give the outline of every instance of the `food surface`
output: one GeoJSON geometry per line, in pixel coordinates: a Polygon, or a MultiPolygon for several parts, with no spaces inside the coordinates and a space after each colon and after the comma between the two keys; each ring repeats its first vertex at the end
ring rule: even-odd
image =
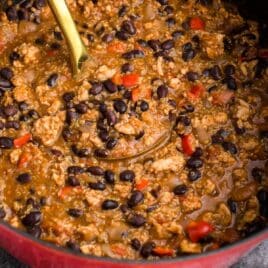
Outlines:
{"type": "Polygon", "coordinates": [[[72,79],[68,48],[48,6],[44,0],[22,0],[18,1],[2,1],[0,18],[0,219],[38,238],[85,254],[124,259],[155,259],[209,251],[234,242],[266,227],[268,215],[268,123],[268,69],[268,50],[262,40],[261,25],[253,21],[247,21],[240,16],[235,8],[218,0],[116,0],[66,0],[93,61],[86,63],[83,74],[76,79],[72,79]],[[166,144],[135,158],[126,157],[140,154],[157,144],[160,139],[168,135],[170,128],[173,133],[166,144]],[[113,158],[128,158],[114,161],[113,158]]]}

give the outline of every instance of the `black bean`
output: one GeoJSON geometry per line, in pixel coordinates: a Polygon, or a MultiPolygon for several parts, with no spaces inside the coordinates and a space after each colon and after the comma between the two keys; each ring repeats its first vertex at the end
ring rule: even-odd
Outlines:
{"type": "Polygon", "coordinates": [[[72,124],[72,122],[78,119],[78,115],[75,111],[69,110],[67,110],[66,115],[66,120],[67,124],[70,124],[68,125],[72,124]]]}
{"type": "Polygon", "coordinates": [[[26,10],[28,9],[22,9],[24,8],[20,9],[17,11],[18,17],[18,18],[20,21],[25,20],[29,20],[29,15],[30,15],[28,11],[26,10]]]}
{"type": "Polygon", "coordinates": [[[30,174],[28,173],[23,173],[19,175],[16,179],[19,183],[24,184],[25,184],[31,181],[31,179],[32,179],[30,174]]]}
{"type": "Polygon", "coordinates": [[[164,12],[168,15],[172,14],[174,12],[174,8],[172,6],[168,5],[164,7],[164,12]]]}
{"type": "Polygon", "coordinates": [[[80,103],[76,105],[75,104],[75,109],[77,113],[82,114],[83,114],[87,113],[88,109],[87,103],[86,105],[84,102],[82,102],[80,103]]]}
{"type": "Polygon", "coordinates": [[[74,176],[68,176],[66,183],[71,186],[75,187],[80,185],[80,183],[78,179],[74,176]]]}
{"type": "Polygon", "coordinates": [[[38,9],[42,9],[41,8],[46,6],[46,0],[35,0],[33,6],[38,9]]]}
{"type": "Polygon", "coordinates": [[[55,42],[51,44],[50,47],[52,50],[59,50],[61,48],[61,44],[60,44],[56,42],[55,42]]]}
{"type": "Polygon", "coordinates": [[[156,51],[160,50],[161,44],[159,40],[151,39],[153,40],[149,40],[147,43],[149,47],[155,51],[156,51]]]}
{"type": "Polygon", "coordinates": [[[96,149],[94,152],[95,156],[97,157],[104,158],[108,157],[109,153],[106,149],[96,149]]]}
{"type": "Polygon", "coordinates": [[[140,107],[141,111],[145,112],[146,111],[149,109],[149,105],[148,102],[147,102],[143,100],[140,102],[140,107]]]}
{"type": "Polygon", "coordinates": [[[237,148],[234,143],[230,142],[223,142],[222,145],[225,151],[228,151],[232,154],[237,154],[238,150],[237,152],[237,148]]]}
{"type": "Polygon", "coordinates": [[[203,165],[203,160],[195,157],[190,157],[192,158],[189,158],[186,164],[188,168],[195,169],[201,168],[203,165]]]}
{"type": "Polygon", "coordinates": [[[6,68],[1,68],[0,71],[0,75],[2,78],[7,80],[10,81],[14,75],[13,71],[8,67],[4,67],[6,68]]]}
{"type": "Polygon", "coordinates": [[[115,180],[115,176],[114,172],[110,170],[106,170],[104,176],[105,181],[110,184],[114,184],[115,180]]]}
{"type": "Polygon", "coordinates": [[[165,41],[161,44],[161,48],[164,50],[169,50],[173,48],[174,46],[174,41],[171,39],[165,41]]]}
{"type": "Polygon", "coordinates": [[[195,181],[199,179],[200,177],[201,179],[201,174],[200,170],[196,169],[191,169],[190,171],[189,169],[188,175],[188,179],[191,181],[195,181]]]}
{"type": "Polygon", "coordinates": [[[5,107],[4,108],[4,114],[7,116],[13,116],[17,114],[18,110],[18,108],[14,105],[9,105],[5,107]]]}
{"type": "Polygon", "coordinates": [[[104,175],[104,171],[101,167],[97,166],[92,166],[88,168],[87,167],[87,172],[88,172],[93,175],[98,176],[102,176],[104,175]]]}
{"type": "Polygon", "coordinates": [[[80,158],[84,158],[89,156],[91,152],[89,149],[85,148],[77,148],[77,146],[73,145],[71,147],[73,153],[80,158]]]}
{"type": "Polygon", "coordinates": [[[109,138],[106,144],[106,148],[109,150],[111,150],[115,147],[118,142],[119,141],[115,138],[109,138]]]}
{"type": "Polygon", "coordinates": [[[166,18],[166,23],[168,27],[171,27],[175,25],[176,23],[176,22],[175,18],[171,17],[167,19],[166,18]]]}
{"type": "Polygon", "coordinates": [[[76,94],[72,91],[64,93],[62,97],[63,99],[66,103],[72,101],[74,99],[75,95],[76,94]]]}
{"type": "Polygon", "coordinates": [[[15,51],[14,51],[10,53],[9,58],[11,62],[13,62],[20,59],[20,54],[19,54],[15,51]]]}
{"type": "Polygon", "coordinates": [[[122,204],[121,206],[120,204],[120,209],[122,213],[126,214],[129,210],[128,206],[126,204],[122,204]]]}
{"type": "Polygon", "coordinates": [[[5,208],[0,208],[0,219],[4,219],[6,215],[6,213],[4,209],[5,208]]]}
{"type": "Polygon", "coordinates": [[[5,123],[1,121],[0,122],[0,130],[4,129],[5,125],[5,123]]]}
{"type": "Polygon", "coordinates": [[[129,39],[130,37],[128,33],[124,31],[120,30],[116,32],[115,37],[120,40],[125,41],[129,39]]]}
{"type": "Polygon", "coordinates": [[[69,128],[65,127],[62,132],[62,137],[63,137],[65,141],[67,141],[72,137],[72,133],[69,128]]]}
{"type": "Polygon", "coordinates": [[[109,126],[113,126],[117,123],[117,119],[116,114],[112,111],[111,110],[107,110],[106,114],[105,115],[105,116],[107,120],[107,122],[109,126]]]}
{"type": "Polygon", "coordinates": [[[147,42],[143,39],[138,39],[137,42],[140,46],[145,47],[149,46],[148,45],[147,42]]]}
{"type": "Polygon", "coordinates": [[[76,243],[72,241],[68,241],[67,243],[66,241],[66,247],[71,250],[76,252],[80,252],[81,251],[80,248],[79,244],[76,243]]]}
{"type": "Polygon", "coordinates": [[[186,62],[187,62],[193,59],[196,55],[196,54],[195,50],[191,49],[187,50],[184,50],[182,54],[182,59],[186,62]]]}
{"type": "Polygon", "coordinates": [[[68,209],[67,213],[71,216],[75,218],[78,218],[82,216],[83,215],[83,211],[81,209],[71,208],[69,209],[68,209]]]}
{"type": "Polygon", "coordinates": [[[11,149],[13,146],[13,139],[6,137],[0,137],[0,149],[11,149]]]}
{"type": "Polygon", "coordinates": [[[141,249],[140,253],[142,257],[147,258],[151,255],[152,255],[153,251],[153,250],[156,246],[154,242],[149,241],[145,243],[144,243],[141,249]]]}
{"type": "Polygon", "coordinates": [[[105,210],[109,210],[116,209],[119,205],[117,201],[108,199],[106,200],[102,203],[102,209],[105,210]]]}
{"type": "Polygon", "coordinates": [[[184,126],[190,126],[191,124],[191,119],[187,116],[180,116],[177,118],[177,122],[181,122],[184,126]]]}
{"type": "Polygon", "coordinates": [[[135,173],[131,170],[125,170],[121,172],[119,176],[119,177],[121,181],[127,181],[132,182],[135,178],[135,173]]]}
{"type": "Polygon", "coordinates": [[[162,5],[167,5],[168,4],[168,0],[155,0],[162,5]]]}
{"type": "Polygon", "coordinates": [[[227,202],[229,208],[232,213],[236,213],[237,209],[237,205],[236,202],[231,199],[228,199],[227,202]]]}
{"type": "Polygon", "coordinates": [[[122,5],[119,10],[118,12],[118,16],[120,17],[124,17],[127,13],[127,11],[128,7],[126,5],[122,5]]]}
{"type": "Polygon", "coordinates": [[[184,35],[184,32],[180,30],[175,30],[177,31],[172,32],[172,36],[174,40],[178,40],[180,38],[184,35]]]}
{"type": "Polygon", "coordinates": [[[195,112],[194,111],[195,109],[193,105],[189,104],[187,104],[183,106],[184,109],[189,113],[195,112]]]}
{"type": "Polygon", "coordinates": [[[81,174],[85,172],[85,169],[83,167],[77,166],[69,166],[67,170],[68,174],[81,174]]]}
{"type": "Polygon", "coordinates": [[[112,82],[113,81],[109,79],[104,82],[103,83],[105,89],[110,93],[114,93],[118,90],[117,85],[112,82]]]}
{"type": "Polygon", "coordinates": [[[146,56],[145,55],[143,51],[141,50],[136,49],[131,51],[130,51],[123,54],[122,57],[127,60],[138,58],[142,58],[146,56]]]}
{"type": "Polygon", "coordinates": [[[7,121],[5,124],[5,128],[8,129],[13,129],[18,130],[20,127],[20,123],[17,121],[7,121]]]}
{"type": "Polygon", "coordinates": [[[157,95],[159,99],[161,98],[165,98],[168,94],[168,87],[165,85],[160,85],[157,89],[157,95]]]}
{"type": "Polygon", "coordinates": [[[98,134],[99,138],[104,142],[107,142],[109,138],[109,134],[107,130],[100,130],[98,134]]]}
{"type": "Polygon", "coordinates": [[[233,90],[237,90],[237,85],[236,80],[232,77],[227,77],[226,76],[225,81],[227,85],[228,89],[233,90]]]}
{"type": "Polygon", "coordinates": [[[87,34],[86,37],[89,42],[94,42],[94,36],[91,34],[87,34]]]}
{"type": "Polygon", "coordinates": [[[194,157],[201,157],[203,154],[203,149],[201,147],[197,147],[192,155],[194,157]]]}
{"type": "Polygon", "coordinates": [[[40,200],[40,204],[41,206],[45,206],[47,203],[47,198],[45,197],[41,197],[40,200]]]}
{"type": "Polygon", "coordinates": [[[146,220],[142,215],[138,214],[134,214],[130,216],[128,220],[128,223],[132,226],[136,228],[142,227],[146,222],[146,220]]]}
{"type": "Polygon", "coordinates": [[[103,42],[108,43],[112,42],[114,38],[114,34],[110,33],[111,34],[107,34],[103,35],[102,40],[103,42]]]}
{"type": "Polygon", "coordinates": [[[138,251],[141,247],[141,243],[138,239],[134,238],[135,239],[132,239],[130,243],[131,243],[131,247],[135,250],[138,251]]]}
{"type": "Polygon", "coordinates": [[[196,72],[190,71],[186,73],[186,76],[189,81],[193,82],[199,79],[199,74],[196,72]]]}
{"type": "Polygon", "coordinates": [[[129,207],[132,207],[130,208],[134,207],[140,203],[144,200],[144,194],[140,191],[137,190],[133,192],[130,197],[127,203],[129,207]]]}
{"type": "Polygon", "coordinates": [[[89,188],[90,188],[94,190],[104,191],[106,189],[106,185],[104,183],[100,182],[92,182],[88,184],[89,188]]]}
{"type": "Polygon", "coordinates": [[[251,172],[252,176],[254,179],[255,180],[259,182],[260,182],[264,179],[262,178],[265,178],[265,173],[263,169],[258,167],[254,167],[251,172]]]}
{"type": "Polygon", "coordinates": [[[92,85],[90,91],[89,90],[90,94],[94,95],[97,95],[101,93],[103,89],[103,84],[98,82],[92,82],[91,85],[92,85]]]}
{"type": "Polygon", "coordinates": [[[41,45],[39,46],[45,45],[46,42],[45,41],[43,38],[40,37],[35,39],[35,44],[37,45],[41,45]]]}
{"type": "Polygon", "coordinates": [[[127,107],[126,103],[122,100],[119,99],[114,101],[114,105],[113,105],[115,110],[121,114],[123,114],[127,111],[127,107]]]}
{"type": "Polygon", "coordinates": [[[222,73],[220,67],[218,65],[214,65],[210,70],[210,75],[212,79],[216,80],[220,80],[222,76],[222,73]]]}
{"type": "Polygon", "coordinates": [[[231,53],[233,51],[235,44],[234,39],[230,37],[224,37],[223,41],[224,45],[224,48],[226,52],[231,53]]]}
{"type": "Polygon", "coordinates": [[[56,86],[58,78],[58,74],[56,73],[52,73],[54,74],[51,74],[47,80],[47,84],[49,87],[53,87],[56,86]]]}
{"type": "Polygon", "coordinates": [[[36,238],[40,238],[40,237],[42,233],[42,228],[41,230],[40,226],[31,226],[33,227],[27,228],[27,233],[36,238]]]}
{"type": "Polygon", "coordinates": [[[22,111],[26,111],[28,108],[28,104],[25,102],[19,102],[18,105],[19,110],[22,111]]]}
{"type": "Polygon", "coordinates": [[[173,193],[176,195],[183,195],[188,191],[188,187],[184,184],[182,184],[177,186],[173,189],[173,193]]]}
{"type": "Polygon", "coordinates": [[[122,30],[126,32],[131,35],[135,35],[137,31],[135,26],[133,22],[130,20],[126,20],[122,22],[121,29],[122,30]]]}
{"type": "Polygon", "coordinates": [[[224,72],[226,76],[231,76],[235,74],[235,66],[231,64],[229,64],[224,67],[224,72]]]}
{"type": "Polygon", "coordinates": [[[17,21],[18,19],[18,14],[17,9],[13,6],[9,7],[6,9],[6,15],[9,21],[17,21]]]}
{"type": "Polygon", "coordinates": [[[103,114],[105,114],[107,111],[107,105],[104,103],[100,103],[99,106],[99,111],[103,114]]]}
{"type": "Polygon", "coordinates": [[[263,189],[262,189],[258,191],[257,196],[258,199],[261,205],[267,205],[268,203],[268,192],[263,189]]]}
{"type": "Polygon", "coordinates": [[[130,64],[130,63],[126,63],[122,65],[121,68],[121,72],[124,73],[132,72],[134,69],[133,65],[130,64]]]}
{"type": "Polygon", "coordinates": [[[131,99],[131,91],[130,90],[126,90],[123,95],[123,98],[129,100],[131,99]]]}
{"type": "Polygon", "coordinates": [[[34,212],[31,212],[24,217],[22,219],[22,221],[21,219],[23,225],[28,227],[32,227],[36,225],[39,225],[42,217],[41,212],[37,211],[32,211],[34,212]]]}
{"type": "Polygon", "coordinates": [[[8,90],[12,89],[14,87],[12,83],[10,81],[0,77],[0,88],[5,91],[8,90]]]}
{"type": "Polygon", "coordinates": [[[254,221],[247,224],[246,225],[245,235],[248,236],[258,232],[266,227],[266,226],[265,222],[260,220],[261,219],[256,219],[258,220],[254,220],[254,221]]]}

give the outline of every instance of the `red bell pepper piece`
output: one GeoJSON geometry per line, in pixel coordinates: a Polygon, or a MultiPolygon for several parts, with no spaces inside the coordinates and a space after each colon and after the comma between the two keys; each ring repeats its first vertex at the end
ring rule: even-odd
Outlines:
{"type": "Polygon", "coordinates": [[[193,30],[203,30],[205,27],[205,22],[199,17],[194,17],[190,19],[190,28],[193,30]]]}
{"type": "Polygon", "coordinates": [[[205,90],[203,86],[201,85],[196,85],[192,86],[192,87],[188,93],[189,98],[193,99],[195,100],[200,98],[204,92],[205,90]]]}
{"type": "Polygon", "coordinates": [[[214,227],[209,223],[204,221],[200,221],[196,222],[191,222],[186,228],[186,230],[191,241],[196,243],[197,242],[201,239],[205,237],[209,234],[214,231],[214,227]]]}
{"type": "Polygon", "coordinates": [[[148,179],[143,178],[143,179],[140,180],[136,185],[136,189],[140,191],[144,190],[148,185],[149,183],[148,179]]]}
{"type": "Polygon", "coordinates": [[[156,247],[153,249],[153,253],[156,255],[161,257],[162,256],[172,256],[174,254],[174,250],[166,247],[162,247],[158,246],[160,247],[156,247]]]}
{"type": "Polygon", "coordinates": [[[138,84],[139,76],[140,75],[136,74],[132,73],[134,74],[127,74],[122,77],[122,84],[126,87],[132,87],[137,85],[138,84]]]}
{"type": "Polygon", "coordinates": [[[191,156],[194,152],[193,139],[194,139],[192,134],[187,134],[189,135],[184,135],[182,138],[182,147],[183,151],[186,155],[191,156]]]}
{"type": "Polygon", "coordinates": [[[25,135],[18,138],[13,141],[14,147],[16,148],[20,148],[31,140],[32,136],[31,133],[29,133],[25,134],[25,135]]]}

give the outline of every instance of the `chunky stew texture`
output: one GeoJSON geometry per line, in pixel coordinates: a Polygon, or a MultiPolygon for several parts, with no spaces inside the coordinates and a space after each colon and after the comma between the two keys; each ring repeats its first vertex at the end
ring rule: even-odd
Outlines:
{"type": "Polygon", "coordinates": [[[268,105],[267,98],[268,76],[268,53],[262,31],[264,26],[253,21],[247,21],[240,16],[234,7],[217,0],[67,0],[83,40],[92,58],[84,67],[84,72],[76,79],[72,78],[68,50],[63,36],[44,0],[1,1],[0,30],[0,218],[14,227],[21,229],[37,238],[90,255],[132,259],[173,257],[212,250],[236,241],[266,227],[268,215],[268,166],[266,162],[268,151],[268,105]]]}

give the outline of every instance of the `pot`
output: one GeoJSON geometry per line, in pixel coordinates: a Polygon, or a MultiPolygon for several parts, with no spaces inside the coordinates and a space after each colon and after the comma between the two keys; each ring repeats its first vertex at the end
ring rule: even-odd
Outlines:
{"type": "MultiPolygon", "coordinates": [[[[245,254],[255,247],[261,242],[268,239],[268,230],[267,228],[240,241],[213,251],[194,255],[180,257],[172,259],[166,259],[155,261],[136,261],[118,260],[107,258],[89,256],[71,251],[67,249],[61,248],[47,242],[36,239],[26,233],[16,229],[1,221],[0,226],[0,247],[4,249],[21,261],[33,267],[44,268],[54,268],[52,267],[62,268],[77,267],[82,268],[86,267],[95,268],[124,268],[128,267],[143,268],[173,268],[177,267],[184,268],[200,268],[204,267],[208,268],[213,267],[222,268],[229,267],[236,262],[245,254]]],[[[268,16],[268,2],[258,0],[254,1],[246,0],[227,0],[226,3],[236,3],[242,15],[251,19],[258,20],[264,25],[261,30],[266,31],[264,38],[261,42],[267,46],[268,32],[267,20],[268,16]]]]}

